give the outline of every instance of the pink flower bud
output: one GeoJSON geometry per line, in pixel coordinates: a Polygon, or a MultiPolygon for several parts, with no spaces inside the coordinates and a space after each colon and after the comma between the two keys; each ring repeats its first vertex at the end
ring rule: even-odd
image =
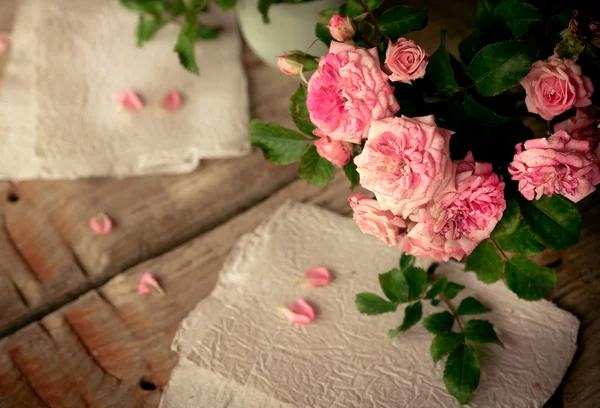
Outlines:
{"type": "Polygon", "coordinates": [[[317,68],[318,64],[315,57],[300,51],[295,50],[295,51],[286,52],[278,57],[278,66],[281,72],[290,76],[299,76],[302,72],[311,71],[317,68]]]}
{"type": "Polygon", "coordinates": [[[90,218],[89,226],[95,234],[100,235],[107,235],[112,231],[113,225],[112,221],[106,213],[100,213],[90,218]]]}
{"type": "Polygon", "coordinates": [[[332,278],[331,274],[327,268],[321,266],[308,269],[305,274],[305,278],[298,281],[297,286],[302,284],[312,288],[324,286],[327,286],[332,278]]]}
{"type": "Polygon", "coordinates": [[[117,102],[119,107],[124,110],[130,112],[138,112],[143,109],[144,105],[141,99],[138,94],[133,91],[129,89],[125,89],[119,94],[117,102]]]}
{"type": "Polygon", "coordinates": [[[338,167],[342,167],[350,161],[352,157],[352,145],[348,142],[332,139],[317,128],[313,133],[321,138],[315,142],[315,146],[319,155],[333,164],[338,167]]]}
{"type": "Polygon", "coordinates": [[[162,103],[162,107],[165,111],[172,112],[177,111],[181,107],[182,101],[181,95],[176,91],[169,91],[163,99],[162,103]]]}
{"type": "Polygon", "coordinates": [[[157,291],[161,295],[166,294],[156,279],[149,273],[144,273],[142,276],[138,285],[138,293],[142,294],[146,294],[153,290],[157,291]]]}
{"type": "Polygon", "coordinates": [[[355,31],[353,24],[349,17],[339,14],[335,14],[330,18],[328,25],[330,32],[331,36],[336,40],[342,42],[347,41],[353,38],[355,31]]]}
{"type": "Polygon", "coordinates": [[[299,299],[289,305],[285,306],[279,306],[278,309],[279,310],[286,315],[291,322],[297,325],[306,325],[310,323],[314,320],[315,316],[314,310],[310,304],[303,299],[299,299]]]}

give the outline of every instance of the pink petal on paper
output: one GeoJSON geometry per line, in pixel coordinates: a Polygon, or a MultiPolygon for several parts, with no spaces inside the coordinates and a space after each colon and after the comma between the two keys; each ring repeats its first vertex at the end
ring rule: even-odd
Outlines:
{"type": "Polygon", "coordinates": [[[315,267],[308,270],[305,274],[305,283],[310,287],[319,287],[328,285],[331,279],[331,274],[327,268],[321,266],[319,267],[315,267]]]}
{"type": "Polygon", "coordinates": [[[146,294],[153,290],[157,291],[159,294],[164,295],[164,291],[156,279],[149,273],[144,273],[142,276],[140,281],[138,285],[138,292],[141,294],[146,294]]]}
{"type": "Polygon", "coordinates": [[[169,112],[173,112],[178,110],[181,107],[182,101],[181,95],[175,91],[169,91],[165,96],[162,102],[163,109],[169,112]]]}
{"type": "Polygon", "coordinates": [[[138,112],[143,109],[144,105],[141,99],[138,94],[133,91],[128,89],[122,91],[119,95],[117,100],[119,107],[127,111],[132,112],[138,112]]]}
{"type": "Polygon", "coordinates": [[[9,35],[8,33],[0,32],[0,55],[7,51],[8,50],[9,40],[9,35]]]}
{"type": "Polygon", "coordinates": [[[103,213],[100,213],[90,218],[89,222],[89,226],[95,234],[100,235],[106,235],[110,233],[113,228],[113,222],[107,214],[103,213]]]}
{"type": "Polygon", "coordinates": [[[299,325],[306,325],[310,323],[314,320],[315,316],[314,310],[310,304],[303,299],[299,299],[287,306],[282,306],[278,308],[289,318],[292,323],[299,325]]]}

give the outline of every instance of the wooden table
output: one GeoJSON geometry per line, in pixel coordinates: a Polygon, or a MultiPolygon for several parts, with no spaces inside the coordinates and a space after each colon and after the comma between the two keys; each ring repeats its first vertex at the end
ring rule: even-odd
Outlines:
{"type": "MultiPolygon", "coordinates": [[[[0,182],[0,407],[156,407],[178,357],[169,348],[181,319],[212,290],[225,257],[241,235],[250,232],[286,200],[290,199],[313,203],[343,214],[348,214],[348,184],[340,172],[327,188],[318,188],[297,180],[296,166],[279,167],[266,162],[257,151],[244,159],[205,161],[194,174],[123,179],[95,179],[67,182],[38,181],[14,183],[0,182]],[[114,232],[106,236],[93,235],[86,224],[91,216],[102,211],[108,213],[118,224],[114,232]],[[138,295],[136,288],[142,273],[151,272],[165,288],[166,296],[138,295]]],[[[544,253],[538,260],[557,269],[558,285],[549,298],[581,319],[580,346],[577,356],[560,389],[549,404],[556,407],[591,408],[600,406],[600,314],[599,309],[600,269],[598,265],[600,218],[600,192],[581,203],[584,220],[581,242],[562,253],[544,253]]],[[[287,101],[298,82],[278,74],[246,52],[245,59],[250,78],[253,116],[291,126],[287,113],[287,101]]]]}

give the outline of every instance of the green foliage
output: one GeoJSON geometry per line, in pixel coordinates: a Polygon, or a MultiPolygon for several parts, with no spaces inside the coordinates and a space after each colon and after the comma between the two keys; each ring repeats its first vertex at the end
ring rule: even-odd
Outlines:
{"type": "Polygon", "coordinates": [[[312,184],[319,186],[325,186],[334,178],[334,165],[330,162],[319,155],[315,146],[313,145],[302,157],[300,164],[300,169],[299,178],[307,181],[312,184]]]}
{"type": "Polygon", "coordinates": [[[517,228],[513,233],[499,236],[493,239],[502,250],[513,253],[525,256],[532,256],[545,250],[545,246],[536,240],[529,228],[524,222],[520,221],[517,228]]]}
{"type": "Polygon", "coordinates": [[[388,272],[379,275],[379,283],[384,293],[388,299],[394,302],[407,302],[409,299],[409,285],[404,275],[400,269],[393,269],[388,272]]]}
{"type": "Polygon", "coordinates": [[[498,223],[495,228],[492,232],[491,237],[494,238],[504,235],[512,234],[518,227],[520,222],[521,214],[519,206],[516,200],[508,198],[506,201],[507,206],[503,214],[502,219],[498,223]]]}
{"type": "Polygon", "coordinates": [[[414,256],[403,253],[401,256],[399,263],[399,266],[401,270],[406,270],[412,266],[414,265],[416,259],[414,256]]]}
{"type": "Polygon", "coordinates": [[[433,299],[441,293],[443,292],[446,287],[448,281],[446,276],[441,276],[431,287],[425,296],[425,299],[433,299]]]}
{"type": "Polygon", "coordinates": [[[556,273],[551,269],[539,266],[529,259],[518,257],[513,257],[506,263],[505,270],[505,280],[507,287],[521,298],[527,300],[538,300],[542,298],[547,291],[555,287],[556,283],[556,273]]]}
{"type": "Polygon", "coordinates": [[[457,315],[471,315],[487,313],[492,310],[486,307],[480,302],[476,299],[472,297],[468,297],[463,299],[460,304],[457,310],[457,315]]]}
{"type": "Polygon", "coordinates": [[[360,15],[365,12],[364,6],[361,0],[347,0],[346,5],[346,15],[350,17],[355,17],[360,15]]]}
{"type": "Polygon", "coordinates": [[[434,83],[438,91],[445,94],[452,94],[458,92],[460,88],[454,76],[454,72],[451,65],[450,58],[445,48],[445,31],[442,31],[440,35],[440,45],[439,47],[430,58],[427,68],[427,73],[434,83]]]}
{"type": "Polygon", "coordinates": [[[164,27],[166,23],[159,17],[154,16],[152,17],[148,17],[144,14],[140,14],[137,26],[136,27],[136,43],[138,47],[142,47],[157,34],[160,29],[164,27]]]}
{"type": "Polygon", "coordinates": [[[463,331],[466,338],[471,341],[479,343],[491,343],[496,344],[504,348],[503,344],[497,336],[493,326],[489,321],[485,320],[478,320],[474,319],[468,321],[465,325],[463,331]]]}
{"type": "Polygon", "coordinates": [[[422,269],[412,266],[407,269],[402,271],[405,277],[408,284],[409,290],[409,299],[414,300],[420,297],[423,293],[427,287],[427,281],[428,279],[427,272],[422,269]]]}
{"type": "Polygon", "coordinates": [[[432,342],[430,349],[431,354],[434,364],[441,360],[445,356],[457,349],[464,341],[464,336],[462,333],[458,333],[449,331],[436,335],[432,342]]]}
{"type": "Polygon", "coordinates": [[[459,403],[464,404],[468,403],[470,397],[474,390],[478,387],[480,376],[480,367],[476,351],[473,347],[465,345],[461,345],[449,355],[444,371],[444,382],[449,393],[456,398],[459,403]]]}
{"type": "Polygon", "coordinates": [[[421,302],[417,302],[413,304],[406,307],[403,322],[398,328],[392,330],[387,334],[392,338],[396,336],[398,333],[407,331],[409,329],[417,323],[418,323],[422,316],[422,306],[421,302]]]}
{"type": "Polygon", "coordinates": [[[540,242],[553,249],[558,250],[562,250],[576,243],[579,238],[581,226],[581,217],[576,207],[571,203],[565,199],[556,194],[550,197],[544,196],[538,200],[528,201],[524,199],[520,199],[520,205],[524,220],[534,235],[540,242]]]}
{"type": "Polygon", "coordinates": [[[435,313],[430,315],[423,320],[423,325],[430,333],[435,334],[441,334],[451,330],[454,323],[454,318],[450,312],[444,311],[445,312],[435,313]]]}
{"type": "Polygon", "coordinates": [[[459,43],[459,52],[461,59],[464,64],[468,65],[479,51],[482,47],[483,48],[486,44],[478,30],[472,32],[459,43]]]}
{"type": "Polygon", "coordinates": [[[187,70],[197,75],[199,74],[199,69],[195,57],[196,26],[196,15],[193,13],[186,13],[185,24],[181,27],[174,49],[174,51],[178,54],[181,65],[187,70]]]}
{"type": "Polygon", "coordinates": [[[196,27],[196,39],[209,40],[217,39],[219,36],[219,31],[213,28],[202,26],[198,26],[200,27],[196,27]]]}
{"type": "Polygon", "coordinates": [[[405,6],[396,6],[385,11],[378,19],[378,24],[381,32],[389,37],[394,42],[399,38],[409,32],[420,30],[427,26],[428,20],[428,11],[415,9],[405,6]]]}
{"type": "Polygon", "coordinates": [[[258,0],[258,9],[262,16],[263,23],[265,24],[269,24],[270,22],[268,15],[268,12],[270,8],[273,4],[275,4],[279,3],[279,0],[258,0]]]}
{"type": "MultiPolygon", "coordinates": [[[[215,3],[220,9],[224,11],[228,11],[234,8],[237,2],[237,0],[214,0],[215,3]]],[[[260,3],[263,0],[259,0],[259,5],[260,3]]]]}
{"type": "Polygon", "coordinates": [[[360,176],[358,172],[357,171],[357,167],[352,158],[343,168],[345,174],[351,184],[351,190],[355,189],[359,184],[360,180],[360,176]]]}
{"type": "Polygon", "coordinates": [[[396,311],[397,307],[397,303],[389,302],[375,294],[365,292],[357,295],[355,303],[360,313],[363,313],[369,315],[374,315],[396,311]]]}
{"type": "Polygon", "coordinates": [[[289,106],[289,113],[299,130],[312,137],[313,137],[313,130],[317,129],[310,120],[309,113],[306,106],[307,88],[305,85],[301,84],[291,98],[289,106]]]}
{"type": "Polygon", "coordinates": [[[469,65],[467,72],[469,77],[475,82],[477,91],[484,96],[493,96],[501,93],[511,87],[518,84],[521,79],[530,71],[533,60],[537,53],[533,47],[531,42],[515,40],[511,40],[505,42],[486,46],[475,56],[469,65]]]}
{"type": "Polygon", "coordinates": [[[506,123],[511,119],[500,115],[499,115],[492,110],[486,107],[475,100],[472,95],[468,94],[464,96],[463,105],[465,114],[478,125],[489,127],[497,127],[506,123]]]}
{"type": "Polygon", "coordinates": [[[302,157],[308,148],[309,144],[307,139],[302,135],[294,131],[285,128],[277,124],[272,123],[266,124],[258,120],[251,121],[251,141],[252,145],[257,146],[262,150],[266,158],[277,164],[288,164],[296,161],[302,157]]]}
{"type": "Polygon", "coordinates": [[[121,0],[121,4],[125,7],[131,11],[136,12],[142,12],[150,14],[156,16],[160,16],[166,11],[165,2],[161,0],[121,0]]]}
{"type": "Polygon", "coordinates": [[[494,9],[494,15],[501,19],[511,31],[515,38],[520,38],[528,34],[533,31],[543,23],[543,20],[540,12],[532,5],[516,0],[504,0],[494,9]]]}
{"type": "Polygon", "coordinates": [[[457,296],[464,288],[464,286],[453,282],[448,282],[444,290],[444,297],[446,300],[450,300],[457,296]]]}
{"type": "Polygon", "coordinates": [[[482,241],[468,257],[465,267],[465,271],[472,271],[476,273],[479,280],[489,284],[497,281],[501,276],[503,268],[503,263],[501,258],[493,244],[488,240],[482,241]]]}
{"type": "Polygon", "coordinates": [[[329,21],[334,14],[340,14],[340,8],[330,8],[322,11],[318,14],[317,23],[315,29],[315,33],[316,37],[324,43],[328,48],[333,38],[330,33],[328,26],[329,21]]]}

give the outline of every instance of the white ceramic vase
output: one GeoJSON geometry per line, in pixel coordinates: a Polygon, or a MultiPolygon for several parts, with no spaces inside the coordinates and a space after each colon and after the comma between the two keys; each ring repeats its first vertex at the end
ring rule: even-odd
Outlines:
{"type": "MultiPolygon", "coordinates": [[[[281,3],[272,5],[269,10],[270,23],[265,25],[257,8],[258,0],[238,0],[236,7],[236,12],[241,31],[249,47],[266,63],[273,66],[277,66],[277,56],[287,51],[296,50],[305,51],[316,38],[315,29],[319,12],[325,9],[339,6],[345,2],[341,0],[319,0],[302,3],[281,3]]],[[[316,56],[324,56],[327,52],[327,48],[322,42],[318,41],[310,48],[309,53],[316,56]]]]}

